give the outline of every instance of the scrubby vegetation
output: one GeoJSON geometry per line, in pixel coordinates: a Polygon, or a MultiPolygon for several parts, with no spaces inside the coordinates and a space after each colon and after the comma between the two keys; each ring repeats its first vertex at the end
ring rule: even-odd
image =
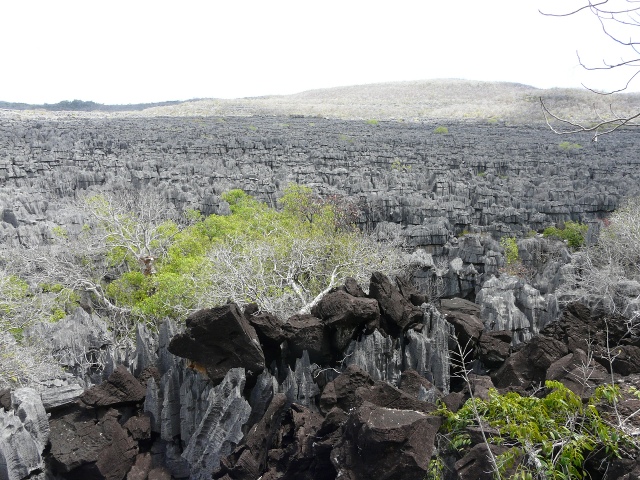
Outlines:
{"type": "Polygon", "coordinates": [[[505,257],[507,265],[511,265],[516,263],[519,259],[519,254],[517,242],[515,237],[510,237],[506,236],[501,238],[500,244],[504,249],[505,253],[505,257]]]}
{"type": "MultiPolygon", "coordinates": [[[[470,444],[467,427],[481,428],[491,432],[488,436],[488,444],[507,446],[506,452],[494,457],[496,467],[495,478],[541,479],[578,479],[588,477],[589,460],[597,463],[621,457],[633,458],[638,450],[633,438],[624,431],[623,425],[618,425],[613,418],[604,418],[595,407],[602,404],[610,405],[620,398],[620,387],[608,384],[599,387],[594,395],[584,404],[581,398],[559,382],[547,381],[544,396],[523,396],[514,392],[500,394],[494,389],[490,390],[487,399],[471,398],[454,414],[443,403],[438,411],[445,419],[441,430],[447,440],[450,450],[459,450],[470,444]],[[508,470],[511,476],[505,476],[508,470]]],[[[634,388],[632,393],[640,398],[640,394],[634,388]]]]}
{"type": "Polygon", "coordinates": [[[0,306],[9,331],[18,332],[28,321],[17,322],[21,305],[36,298],[52,298],[44,315],[32,315],[30,321],[55,320],[78,303],[80,295],[88,296],[97,308],[150,320],[166,317],[181,318],[196,309],[232,301],[240,303],[256,302],[260,308],[285,317],[294,313],[308,311],[322,294],[352,276],[365,285],[371,271],[379,270],[390,274],[403,269],[403,254],[392,244],[378,242],[357,230],[354,224],[357,207],[338,196],[321,199],[308,187],[291,185],[280,200],[281,210],[272,208],[239,190],[232,190],[223,196],[230,206],[231,215],[204,215],[192,210],[181,217],[162,200],[152,195],[135,197],[96,195],[85,198],[80,207],[89,221],[77,236],[60,230],[54,236],[54,245],[38,249],[15,252],[11,261],[4,260],[14,271],[3,277],[3,302],[0,306]]]}
{"type": "MultiPolygon", "coordinates": [[[[577,300],[591,306],[599,305],[612,314],[620,315],[626,319],[630,333],[638,330],[640,322],[640,309],[638,305],[638,299],[640,295],[640,198],[635,198],[630,200],[604,221],[596,244],[588,247],[575,256],[570,268],[565,274],[566,281],[562,284],[559,293],[566,301],[577,300]]],[[[574,230],[571,238],[577,238],[582,244],[582,238],[574,230]]]]}
{"type": "Polygon", "coordinates": [[[585,236],[588,230],[588,225],[577,222],[567,221],[562,228],[554,227],[549,227],[544,230],[543,235],[546,237],[554,237],[566,241],[569,247],[575,250],[583,246],[585,242],[585,236]]]}
{"type": "MultiPolygon", "coordinates": [[[[86,198],[78,205],[88,221],[81,232],[74,234],[58,228],[54,234],[53,244],[36,249],[13,251],[3,259],[4,269],[0,278],[0,328],[11,335],[2,339],[5,352],[26,352],[19,347],[23,329],[38,321],[56,321],[76,309],[81,300],[104,313],[116,335],[127,336],[136,321],[154,322],[165,317],[181,319],[196,309],[218,305],[231,301],[241,304],[256,302],[261,309],[285,318],[296,312],[308,313],[323,294],[350,276],[365,286],[372,270],[394,274],[404,268],[404,256],[394,243],[381,243],[357,230],[354,224],[357,208],[337,195],[322,199],[307,187],[292,184],[280,200],[281,210],[274,209],[239,190],[233,190],[223,195],[230,208],[230,214],[204,216],[194,210],[181,216],[162,199],[154,195],[94,195],[86,198]]],[[[15,383],[14,379],[26,377],[15,364],[15,355],[4,352],[0,362],[0,383],[15,383]]]]}

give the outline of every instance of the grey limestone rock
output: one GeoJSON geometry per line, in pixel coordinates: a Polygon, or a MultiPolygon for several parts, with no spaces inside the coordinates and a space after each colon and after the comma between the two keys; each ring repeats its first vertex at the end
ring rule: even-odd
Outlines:
{"type": "Polygon", "coordinates": [[[46,339],[46,347],[62,366],[88,385],[101,382],[110,372],[109,366],[113,363],[112,348],[113,342],[106,323],[95,315],[90,315],[81,308],[77,308],[74,313],[54,323],[42,322],[34,325],[25,330],[25,338],[29,341],[41,344],[42,339],[46,339]]]}
{"type": "Polygon", "coordinates": [[[401,341],[389,336],[384,336],[377,329],[371,334],[367,335],[363,335],[360,339],[352,341],[346,351],[344,363],[345,366],[356,365],[366,372],[375,380],[381,380],[388,381],[393,384],[397,384],[399,378],[402,370],[402,364],[403,358],[401,341]]]}
{"type": "Polygon", "coordinates": [[[242,396],[245,382],[245,374],[242,368],[234,368],[229,371],[221,383],[210,391],[208,397],[208,407],[202,420],[194,432],[182,455],[185,460],[189,463],[191,471],[190,478],[201,480],[211,478],[211,473],[219,467],[220,459],[230,454],[243,437],[242,428],[249,418],[251,406],[242,396]]]}
{"type": "Polygon", "coordinates": [[[27,477],[33,472],[38,470],[42,470],[44,466],[41,454],[42,450],[37,442],[25,427],[20,418],[12,411],[5,412],[0,410],[0,478],[4,480],[20,480],[27,477]]]}
{"type": "Polygon", "coordinates": [[[4,185],[0,200],[0,241],[6,245],[46,243],[53,225],[79,228],[83,223],[64,211],[61,200],[76,196],[81,190],[156,188],[178,207],[196,208],[206,214],[230,212],[219,194],[233,188],[242,188],[263,201],[275,202],[290,181],[315,186],[322,195],[343,194],[359,201],[363,211],[358,220],[360,226],[373,230],[379,223],[390,222],[402,224],[408,245],[430,249],[429,253],[440,255],[450,237],[465,230],[488,234],[498,238],[505,234],[523,236],[530,230],[540,230],[559,221],[594,219],[614,210],[623,197],[639,194],[639,186],[634,132],[622,132],[613,139],[596,145],[583,139],[584,148],[570,155],[557,149],[557,138],[544,126],[491,125],[488,129],[486,122],[452,121],[448,125],[456,135],[431,135],[436,125],[428,122],[380,122],[374,133],[360,121],[314,118],[312,127],[305,117],[242,116],[216,121],[193,122],[180,118],[133,116],[35,119],[5,115],[0,122],[0,181],[4,185]],[[398,159],[405,168],[392,167],[398,159]]]}
{"type": "Polygon", "coordinates": [[[191,437],[196,430],[209,406],[209,395],[212,385],[205,376],[192,369],[186,369],[183,381],[180,387],[180,412],[181,428],[180,433],[182,442],[189,443],[191,437]]]}
{"type": "Polygon", "coordinates": [[[423,321],[419,329],[410,329],[405,334],[406,343],[404,347],[404,369],[413,369],[426,378],[445,394],[449,392],[450,383],[449,368],[449,340],[453,332],[453,326],[447,322],[442,314],[432,304],[422,304],[423,321]]]}
{"type": "Polygon", "coordinates": [[[30,433],[42,453],[49,440],[49,428],[48,417],[40,396],[38,392],[31,388],[19,388],[12,392],[12,406],[17,415],[23,423],[25,429],[30,433]]]}
{"type": "Polygon", "coordinates": [[[157,354],[157,340],[150,330],[145,326],[143,322],[138,322],[136,326],[136,345],[131,364],[132,373],[136,376],[139,376],[144,369],[156,365],[158,359],[157,354]]]}
{"type": "Polygon", "coordinates": [[[45,470],[42,454],[49,440],[50,430],[47,416],[39,394],[32,388],[19,388],[11,393],[12,409],[7,411],[0,410],[0,478],[10,480],[17,480],[29,477],[33,472],[45,470]]]}
{"type": "Polygon", "coordinates": [[[83,394],[84,388],[73,379],[53,379],[48,382],[44,382],[39,386],[38,391],[41,397],[43,405],[47,411],[56,408],[72,404],[83,394]]]}
{"type": "Polygon", "coordinates": [[[289,402],[301,404],[312,410],[317,410],[316,399],[320,394],[320,390],[314,379],[314,372],[318,369],[317,365],[311,364],[308,353],[305,349],[301,358],[296,359],[295,365],[295,369],[288,368],[288,374],[284,381],[280,387],[279,391],[286,394],[289,402]]]}
{"type": "Polygon", "coordinates": [[[476,303],[480,305],[480,317],[484,324],[486,330],[508,330],[512,332],[514,345],[530,339],[541,330],[544,326],[558,317],[560,313],[556,299],[553,294],[541,295],[539,291],[527,284],[520,278],[504,275],[500,277],[493,277],[486,281],[482,289],[476,297],[476,303]]]}

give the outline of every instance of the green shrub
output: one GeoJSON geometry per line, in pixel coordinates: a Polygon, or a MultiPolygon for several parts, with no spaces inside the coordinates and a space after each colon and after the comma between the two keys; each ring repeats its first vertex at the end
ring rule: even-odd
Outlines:
{"type": "Polygon", "coordinates": [[[523,396],[514,392],[500,394],[494,389],[490,389],[487,400],[476,398],[468,400],[455,414],[442,403],[437,412],[445,418],[440,431],[452,442],[465,434],[467,426],[478,426],[478,421],[498,431],[487,440],[491,443],[512,446],[505,454],[496,457],[502,478],[507,468],[515,468],[517,478],[581,479],[588,475],[584,466],[588,456],[610,459],[616,458],[626,449],[637,452],[637,448],[629,436],[602,417],[595,406],[602,403],[612,404],[620,398],[618,385],[605,385],[597,388],[595,395],[585,404],[580,398],[558,381],[545,381],[547,393],[543,398],[523,396]]]}
{"type": "Polygon", "coordinates": [[[505,252],[505,256],[507,265],[511,265],[519,261],[519,255],[517,243],[515,237],[508,237],[506,236],[501,238],[500,245],[504,248],[505,252]]]}
{"type": "Polygon", "coordinates": [[[412,166],[407,164],[398,158],[395,158],[393,162],[391,164],[391,169],[395,171],[407,172],[411,170],[412,166]]]}
{"type": "Polygon", "coordinates": [[[375,119],[370,119],[369,121],[368,119],[366,123],[373,126],[377,126],[379,123],[379,121],[375,119]]]}
{"type": "Polygon", "coordinates": [[[588,230],[588,225],[577,222],[568,221],[564,225],[564,229],[560,229],[556,227],[548,227],[543,232],[543,237],[555,237],[567,241],[568,246],[574,250],[579,248],[585,244],[585,236],[588,230]]]}
{"type": "Polygon", "coordinates": [[[581,149],[583,147],[579,144],[566,141],[562,141],[558,146],[561,150],[566,151],[573,151],[581,149]]]}
{"type": "Polygon", "coordinates": [[[443,126],[439,126],[434,129],[434,133],[439,134],[447,134],[449,133],[448,128],[449,127],[443,126]]]}

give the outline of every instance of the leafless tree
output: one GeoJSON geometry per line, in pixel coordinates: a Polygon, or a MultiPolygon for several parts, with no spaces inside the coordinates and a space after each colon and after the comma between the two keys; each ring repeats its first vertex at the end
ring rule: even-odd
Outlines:
{"type": "Polygon", "coordinates": [[[626,319],[626,328],[630,334],[637,335],[640,331],[640,252],[640,199],[631,199],[607,219],[599,237],[598,243],[579,253],[563,273],[564,281],[557,292],[559,296],[569,301],[578,300],[588,304],[599,304],[612,314],[619,315],[626,319]]]}
{"type": "Polygon", "coordinates": [[[326,236],[318,236],[311,238],[295,238],[291,233],[271,232],[258,240],[235,238],[212,248],[208,255],[208,263],[202,267],[203,279],[193,283],[203,290],[197,294],[202,299],[200,307],[229,300],[240,303],[255,302],[264,310],[281,316],[285,318],[295,313],[309,313],[324,295],[350,276],[364,286],[373,270],[389,274],[399,273],[405,265],[404,255],[397,246],[380,243],[372,238],[360,234],[342,238],[341,242],[326,236]]]}
{"type": "MultiPolygon", "coordinates": [[[[603,59],[601,64],[596,65],[583,61],[578,50],[577,55],[580,64],[586,71],[608,71],[615,70],[628,72],[625,83],[618,88],[608,91],[600,91],[583,84],[585,88],[596,94],[606,96],[625,91],[629,86],[640,74],[640,3],[636,0],[605,0],[597,1],[587,0],[584,4],[570,11],[560,13],[540,12],[544,15],[555,17],[565,17],[586,14],[591,14],[596,18],[606,38],[625,52],[623,56],[616,60],[603,59]]],[[[623,127],[640,127],[640,111],[629,115],[617,113],[614,107],[610,104],[608,111],[601,111],[594,105],[594,111],[597,121],[588,123],[580,122],[558,115],[551,110],[542,98],[539,99],[548,125],[556,134],[573,134],[581,132],[590,132],[593,140],[597,141],[599,137],[613,132],[623,127]]]]}

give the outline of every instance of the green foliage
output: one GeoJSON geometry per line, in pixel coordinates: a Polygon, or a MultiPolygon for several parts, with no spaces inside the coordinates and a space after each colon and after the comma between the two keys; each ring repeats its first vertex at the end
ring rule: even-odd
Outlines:
{"type": "Polygon", "coordinates": [[[545,384],[548,391],[544,398],[524,397],[512,391],[501,396],[494,388],[489,391],[488,400],[470,399],[455,414],[441,404],[437,412],[445,418],[441,431],[451,438],[460,437],[468,426],[477,425],[477,412],[484,423],[498,430],[499,435],[490,438],[489,442],[506,444],[514,446],[506,453],[498,457],[498,464],[502,470],[516,466],[516,478],[580,479],[585,477],[584,463],[590,455],[603,454],[608,458],[619,457],[623,447],[634,448],[631,440],[626,434],[603,419],[595,406],[600,400],[613,401],[617,395],[615,386],[606,385],[598,388],[594,397],[584,404],[580,398],[559,382],[548,380],[545,384]],[[527,459],[519,465],[515,465],[517,458],[527,459]],[[538,465],[535,470],[527,465],[538,465]]]}
{"type": "Polygon", "coordinates": [[[560,229],[556,227],[548,227],[543,232],[543,237],[553,237],[567,241],[568,246],[575,250],[584,245],[585,241],[584,237],[588,230],[588,225],[577,222],[569,221],[564,224],[564,228],[560,229]]]}
{"type": "Polygon", "coordinates": [[[65,239],[68,238],[68,233],[65,228],[64,228],[60,226],[54,226],[51,231],[53,236],[56,237],[65,239]]]}
{"type": "Polygon", "coordinates": [[[481,177],[485,177],[487,174],[487,172],[485,171],[479,171],[477,174],[477,176],[481,177]]]}
{"type": "Polygon", "coordinates": [[[167,316],[178,318],[195,309],[227,301],[256,302],[267,311],[292,313],[332,284],[348,275],[357,277],[359,268],[368,269],[367,273],[384,267],[386,259],[355,228],[355,206],[340,197],[332,196],[321,199],[309,187],[293,184],[287,187],[280,201],[281,212],[271,208],[240,190],[231,190],[221,197],[230,204],[231,216],[190,214],[190,225],[173,234],[165,255],[157,261],[155,274],[147,275],[135,269],[128,270],[106,286],[106,293],[115,304],[128,307],[141,316],[157,318],[167,316]]]}
{"type": "Polygon", "coordinates": [[[430,460],[427,473],[426,480],[440,480],[444,478],[444,473],[445,465],[443,459],[438,456],[430,460]]]}
{"type": "Polygon", "coordinates": [[[507,265],[511,265],[516,263],[519,259],[519,255],[518,246],[515,237],[508,237],[506,236],[501,238],[500,245],[504,248],[505,252],[505,256],[507,265]]]}
{"type": "Polygon", "coordinates": [[[14,275],[7,275],[6,272],[0,271],[0,329],[10,332],[14,337],[19,338],[22,333],[22,327],[13,323],[12,318],[20,309],[22,301],[28,296],[28,284],[14,275]]]}
{"type": "Polygon", "coordinates": [[[448,127],[444,126],[439,126],[434,129],[434,133],[437,134],[448,134],[449,132],[448,127]]]}
{"type": "Polygon", "coordinates": [[[391,164],[391,169],[395,171],[403,172],[407,172],[411,170],[412,166],[407,164],[400,159],[399,158],[395,158],[393,162],[391,164]]]}
{"type": "Polygon", "coordinates": [[[379,121],[375,119],[370,119],[369,121],[368,119],[366,123],[373,126],[377,126],[379,123],[379,121]]]}
{"type": "Polygon", "coordinates": [[[574,143],[567,141],[562,141],[558,146],[560,150],[567,151],[575,151],[583,148],[580,144],[574,143]]]}

